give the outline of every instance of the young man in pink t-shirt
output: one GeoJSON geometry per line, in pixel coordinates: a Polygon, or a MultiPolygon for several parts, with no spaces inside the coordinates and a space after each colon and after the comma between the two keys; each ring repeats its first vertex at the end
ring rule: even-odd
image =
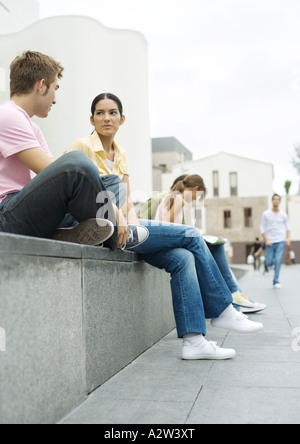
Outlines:
{"type": "Polygon", "coordinates": [[[97,245],[115,237],[118,232],[118,245],[124,245],[128,239],[128,227],[120,223],[120,215],[116,206],[111,203],[97,169],[86,155],[78,152],[67,154],[55,161],[40,129],[31,119],[34,116],[46,118],[56,102],[56,94],[64,68],[52,58],[41,53],[28,51],[12,61],[10,81],[11,100],[0,105],[0,231],[37,237],[54,238],[66,241],[92,245],[97,245]],[[79,223],[75,228],[69,229],[57,230],[68,213],[79,223]]]}

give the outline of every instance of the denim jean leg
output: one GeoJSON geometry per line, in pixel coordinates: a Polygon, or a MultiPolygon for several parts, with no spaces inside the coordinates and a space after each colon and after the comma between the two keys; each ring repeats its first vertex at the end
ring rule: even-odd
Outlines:
{"type": "Polygon", "coordinates": [[[3,231],[18,234],[40,237],[50,237],[68,212],[79,222],[96,217],[107,218],[115,224],[115,214],[105,188],[100,178],[98,170],[87,156],[80,152],[72,152],[63,156],[46,168],[32,180],[19,192],[5,199],[0,210],[0,218],[3,231]]]}
{"type": "Polygon", "coordinates": [[[232,294],[240,290],[239,289],[239,288],[236,281],[233,277],[232,272],[229,266],[225,251],[224,245],[217,245],[207,244],[208,247],[221,273],[223,278],[226,282],[227,286],[232,294]]]}
{"type": "Polygon", "coordinates": [[[272,267],[274,264],[274,258],[275,248],[273,243],[272,246],[268,247],[266,247],[265,254],[265,258],[266,266],[268,267],[272,267]]]}
{"type": "Polygon", "coordinates": [[[193,227],[166,223],[161,223],[144,220],[140,220],[140,223],[148,228],[149,232],[149,237],[147,241],[133,250],[141,254],[160,253],[167,250],[179,248],[186,250],[193,254],[197,276],[198,284],[202,298],[206,318],[217,318],[233,301],[231,293],[226,284],[217,265],[203,239],[199,231],[193,227]]]}
{"type": "Polygon", "coordinates": [[[127,194],[126,186],[125,185],[120,178],[116,175],[109,175],[105,176],[101,176],[102,181],[107,191],[109,191],[114,197],[114,202],[117,207],[120,208],[123,206],[126,200],[127,194]]]}
{"type": "Polygon", "coordinates": [[[206,335],[206,326],[204,308],[195,265],[195,260],[193,254],[184,249],[174,249],[150,254],[140,254],[141,258],[151,265],[164,270],[171,274],[171,286],[174,312],[178,336],[180,338],[187,334],[201,334],[206,335]]]}
{"type": "Polygon", "coordinates": [[[275,263],[275,269],[274,282],[273,280],[274,285],[279,284],[279,278],[282,264],[285,251],[286,244],[285,242],[281,242],[274,245],[275,249],[275,255],[274,259],[275,263]]]}

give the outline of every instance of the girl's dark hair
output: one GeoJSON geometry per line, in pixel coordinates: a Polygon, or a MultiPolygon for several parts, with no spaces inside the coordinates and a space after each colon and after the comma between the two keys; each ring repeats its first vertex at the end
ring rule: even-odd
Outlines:
{"type": "Polygon", "coordinates": [[[92,103],[91,109],[92,117],[94,116],[96,108],[97,103],[101,101],[101,100],[108,99],[112,100],[117,104],[121,117],[123,117],[123,106],[121,100],[116,96],[110,93],[104,93],[97,96],[92,103]]]}
{"type": "Polygon", "coordinates": [[[191,188],[198,187],[198,191],[203,191],[205,197],[207,193],[207,191],[203,178],[198,175],[188,175],[190,176],[186,176],[183,180],[177,182],[173,187],[171,191],[174,192],[178,191],[178,192],[182,193],[186,188],[191,188]]]}
{"type": "Polygon", "coordinates": [[[177,179],[177,183],[175,180],[175,184],[171,190],[171,191],[165,204],[166,207],[169,211],[173,206],[175,201],[175,197],[184,192],[186,188],[193,188],[198,187],[198,191],[203,193],[203,199],[204,199],[207,193],[207,189],[205,185],[204,181],[202,177],[198,175],[189,175],[185,176],[181,176],[184,178],[181,180],[177,179]]]}

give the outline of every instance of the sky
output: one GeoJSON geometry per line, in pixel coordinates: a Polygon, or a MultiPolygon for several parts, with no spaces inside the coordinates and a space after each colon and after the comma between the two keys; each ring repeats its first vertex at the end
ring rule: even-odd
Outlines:
{"type": "MultiPolygon", "coordinates": [[[[122,0],[40,0],[40,18],[58,15],[78,15],[91,16],[106,26],[121,29],[129,29],[142,32],[148,43],[150,115],[150,125],[151,137],[175,137],[191,151],[195,160],[222,151],[275,164],[275,191],[282,194],[284,181],[293,180],[292,192],[298,192],[300,178],[290,163],[294,153],[294,145],[300,142],[300,0],[122,0]]],[[[253,180],[261,180],[253,170],[253,180]]]]}

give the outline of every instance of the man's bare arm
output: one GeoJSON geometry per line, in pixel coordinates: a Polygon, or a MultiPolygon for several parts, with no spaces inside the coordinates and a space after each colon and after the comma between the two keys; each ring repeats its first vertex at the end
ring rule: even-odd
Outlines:
{"type": "Polygon", "coordinates": [[[35,173],[38,174],[44,169],[56,160],[50,157],[42,148],[33,148],[31,149],[25,150],[17,154],[16,155],[21,162],[23,163],[31,170],[35,173]]]}

